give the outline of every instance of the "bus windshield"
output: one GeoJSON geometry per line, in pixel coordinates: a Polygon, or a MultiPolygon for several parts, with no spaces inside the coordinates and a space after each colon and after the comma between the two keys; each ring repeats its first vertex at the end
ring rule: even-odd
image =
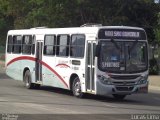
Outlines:
{"type": "Polygon", "coordinates": [[[103,71],[118,73],[134,73],[147,70],[148,65],[147,44],[146,42],[134,41],[118,41],[112,40],[110,41],[101,41],[100,44],[100,52],[98,61],[99,65],[99,69],[103,71]]]}

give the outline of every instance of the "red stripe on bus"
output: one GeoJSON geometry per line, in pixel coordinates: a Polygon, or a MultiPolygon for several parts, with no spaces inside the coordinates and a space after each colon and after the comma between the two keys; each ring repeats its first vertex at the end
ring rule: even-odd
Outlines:
{"type": "MultiPolygon", "coordinates": [[[[52,68],[46,63],[42,61],[39,61],[39,63],[41,63],[43,65],[55,74],[56,74],[56,75],[64,84],[68,89],[68,85],[67,84],[61,76],[52,68]]],[[[20,56],[22,57],[18,57],[13,59],[9,62],[7,63],[7,67],[8,66],[13,63],[20,60],[27,60],[36,61],[36,58],[27,56],[20,56]]]]}
{"type": "Polygon", "coordinates": [[[31,57],[27,56],[20,56],[22,57],[18,57],[13,59],[9,62],[7,63],[7,67],[8,66],[14,62],[16,62],[16,61],[25,59],[28,60],[36,61],[36,58],[31,57]]]}
{"type": "Polygon", "coordinates": [[[66,64],[57,64],[56,67],[58,66],[62,66],[69,67],[69,68],[71,67],[66,64]]]}

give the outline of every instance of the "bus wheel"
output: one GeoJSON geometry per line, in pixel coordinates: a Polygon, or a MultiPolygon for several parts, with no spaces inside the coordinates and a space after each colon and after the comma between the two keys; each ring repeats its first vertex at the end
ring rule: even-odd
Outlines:
{"type": "Polygon", "coordinates": [[[34,88],[37,89],[39,89],[41,85],[39,84],[34,84],[34,88]]]}
{"type": "Polygon", "coordinates": [[[31,78],[30,71],[28,69],[25,73],[24,78],[25,87],[28,89],[30,89],[34,88],[34,84],[32,83],[31,82],[31,78]]]}
{"type": "Polygon", "coordinates": [[[84,94],[83,94],[81,90],[81,86],[80,81],[78,77],[76,77],[73,82],[72,87],[72,89],[73,95],[79,98],[82,98],[84,94]]]}
{"type": "Polygon", "coordinates": [[[113,94],[113,97],[118,100],[123,100],[126,96],[127,95],[123,95],[113,94]]]}

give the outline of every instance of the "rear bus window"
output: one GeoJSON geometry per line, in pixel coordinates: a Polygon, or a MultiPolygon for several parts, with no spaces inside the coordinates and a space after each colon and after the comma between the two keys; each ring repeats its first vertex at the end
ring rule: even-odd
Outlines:
{"type": "Polygon", "coordinates": [[[9,36],[8,37],[8,41],[7,48],[7,52],[10,53],[12,52],[13,44],[13,40],[11,35],[9,36]]]}

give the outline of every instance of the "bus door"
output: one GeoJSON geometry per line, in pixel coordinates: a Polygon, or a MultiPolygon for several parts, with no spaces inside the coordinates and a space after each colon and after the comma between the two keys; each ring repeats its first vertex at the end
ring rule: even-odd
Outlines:
{"type": "Polygon", "coordinates": [[[36,82],[41,82],[42,80],[42,62],[41,64],[42,58],[42,47],[43,43],[39,41],[37,41],[36,46],[36,59],[35,70],[36,78],[36,82]]]}
{"type": "Polygon", "coordinates": [[[96,42],[94,41],[88,41],[87,44],[87,52],[86,61],[87,65],[86,68],[87,66],[86,71],[87,71],[86,74],[87,72],[86,77],[86,82],[85,80],[86,84],[86,88],[88,92],[94,92],[95,90],[95,76],[94,78],[95,74],[95,54],[96,42]]]}

